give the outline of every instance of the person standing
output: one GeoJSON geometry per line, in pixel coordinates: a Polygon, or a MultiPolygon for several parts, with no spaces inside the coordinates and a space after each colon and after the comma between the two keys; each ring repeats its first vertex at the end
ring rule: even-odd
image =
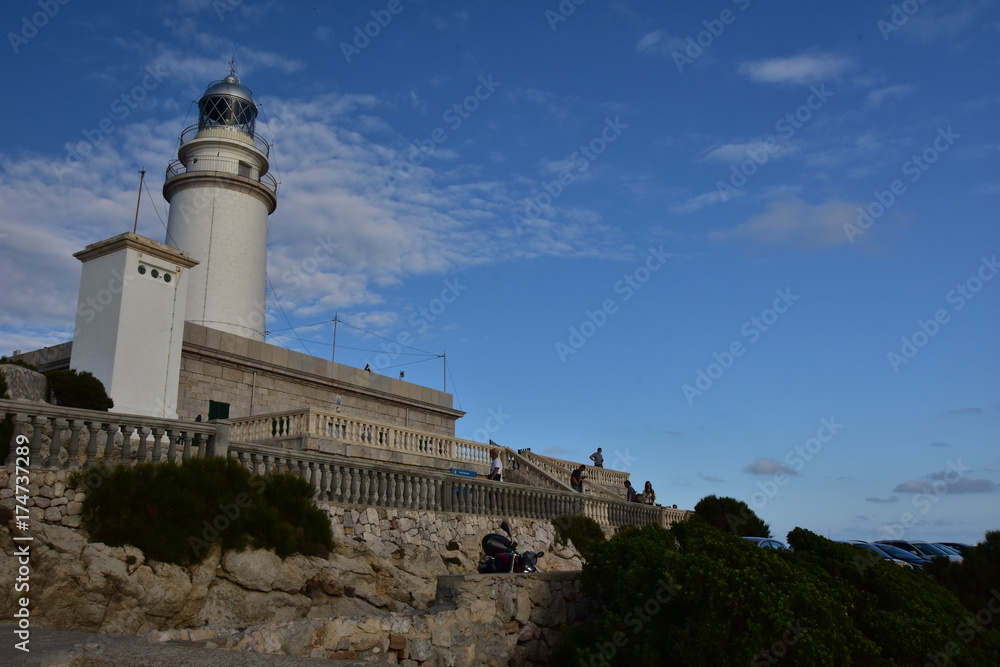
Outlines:
{"type": "Polygon", "coordinates": [[[591,454],[589,458],[593,461],[595,467],[603,468],[604,458],[602,454],[602,448],[599,447],[595,453],[591,454]]]}
{"type": "Polygon", "coordinates": [[[488,479],[496,481],[502,481],[503,469],[503,464],[502,460],[499,456],[499,451],[495,448],[490,450],[491,465],[488,479]]]}

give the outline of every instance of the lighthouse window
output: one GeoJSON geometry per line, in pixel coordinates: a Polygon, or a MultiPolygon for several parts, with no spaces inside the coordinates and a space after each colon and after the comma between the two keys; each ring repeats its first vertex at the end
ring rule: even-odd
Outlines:
{"type": "Polygon", "coordinates": [[[155,269],[153,269],[150,274],[152,278],[158,278],[159,276],[159,271],[155,269]]]}
{"type": "Polygon", "coordinates": [[[240,161],[239,164],[238,172],[241,177],[251,178],[252,176],[251,166],[246,162],[240,161]]]}
{"type": "Polygon", "coordinates": [[[169,283],[171,280],[171,276],[169,273],[165,273],[163,276],[163,278],[164,282],[169,283]]]}
{"type": "Polygon", "coordinates": [[[141,265],[138,268],[138,273],[141,275],[145,275],[146,271],[146,267],[141,265]]]}

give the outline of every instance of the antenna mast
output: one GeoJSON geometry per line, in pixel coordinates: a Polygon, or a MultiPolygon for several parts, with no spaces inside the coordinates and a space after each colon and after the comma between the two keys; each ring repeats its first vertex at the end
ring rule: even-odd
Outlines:
{"type": "Polygon", "coordinates": [[[140,202],[141,202],[141,195],[144,178],[146,172],[144,168],[139,171],[141,175],[138,194],[137,197],[137,201],[135,217],[133,231],[133,233],[136,233],[140,202]]]}

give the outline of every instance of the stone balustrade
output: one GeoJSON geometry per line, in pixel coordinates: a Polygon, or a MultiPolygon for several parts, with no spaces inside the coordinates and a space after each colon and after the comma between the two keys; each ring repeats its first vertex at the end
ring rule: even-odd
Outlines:
{"type": "Polygon", "coordinates": [[[308,438],[335,439],[346,443],[457,462],[489,465],[489,445],[380,423],[348,414],[309,408],[302,410],[276,413],[251,417],[230,419],[231,429],[230,437],[233,441],[248,442],[266,442],[308,438]]]}
{"type": "Polygon", "coordinates": [[[523,518],[551,520],[563,515],[586,515],[605,528],[656,523],[666,527],[689,516],[689,512],[593,496],[583,496],[573,491],[541,488],[508,482],[494,482],[488,479],[460,477],[432,470],[306,451],[292,450],[273,445],[231,442],[228,455],[256,474],[292,473],[309,481],[316,489],[315,500],[339,504],[523,518]]]}
{"type": "Polygon", "coordinates": [[[9,417],[12,428],[7,466],[14,466],[18,438],[28,439],[30,467],[61,470],[151,462],[181,462],[197,457],[230,456],[256,474],[292,473],[310,482],[316,489],[316,500],[347,505],[551,520],[563,515],[587,515],[607,529],[630,524],[658,523],[666,527],[691,515],[686,511],[625,502],[617,497],[575,493],[566,485],[548,478],[545,457],[519,455],[504,449],[506,481],[498,483],[484,478],[462,477],[435,469],[282,446],[284,438],[339,437],[372,447],[384,447],[459,462],[487,462],[489,445],[388,426],[317,410],[299,411],[238,420],[232,428],[227,421],[204,423],[77,409],[25,401],[0,400],[0,417],[9,417]],[[255,438],[265,442],[243,442],[255,438]]]}
{"type": "Polygon", "coordinates": [[[226,425],[153,418],[144,416],[78,409],[27,401],[0,400],[0,418],[7,417],[13,425],[6,464],[14,464],[17,439],[27,439],[31,466],[52,469],[70,469],[87,468],[97,465],[111,466],[120,462],[134,463],[171,461],[180,462],[195,457],[224,455],[228,440],[228,429],[226,425]]]}

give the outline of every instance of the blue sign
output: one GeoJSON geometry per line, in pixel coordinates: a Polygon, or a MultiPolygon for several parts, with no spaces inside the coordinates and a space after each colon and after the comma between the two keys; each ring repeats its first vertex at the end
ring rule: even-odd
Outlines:
{"type": "Polygon", "coordinates": [[[451,470],[452,474],[468,477],[473,477],[473,478],[477,477],[477,473],[474,471],[452,468],[451,470]]]}

